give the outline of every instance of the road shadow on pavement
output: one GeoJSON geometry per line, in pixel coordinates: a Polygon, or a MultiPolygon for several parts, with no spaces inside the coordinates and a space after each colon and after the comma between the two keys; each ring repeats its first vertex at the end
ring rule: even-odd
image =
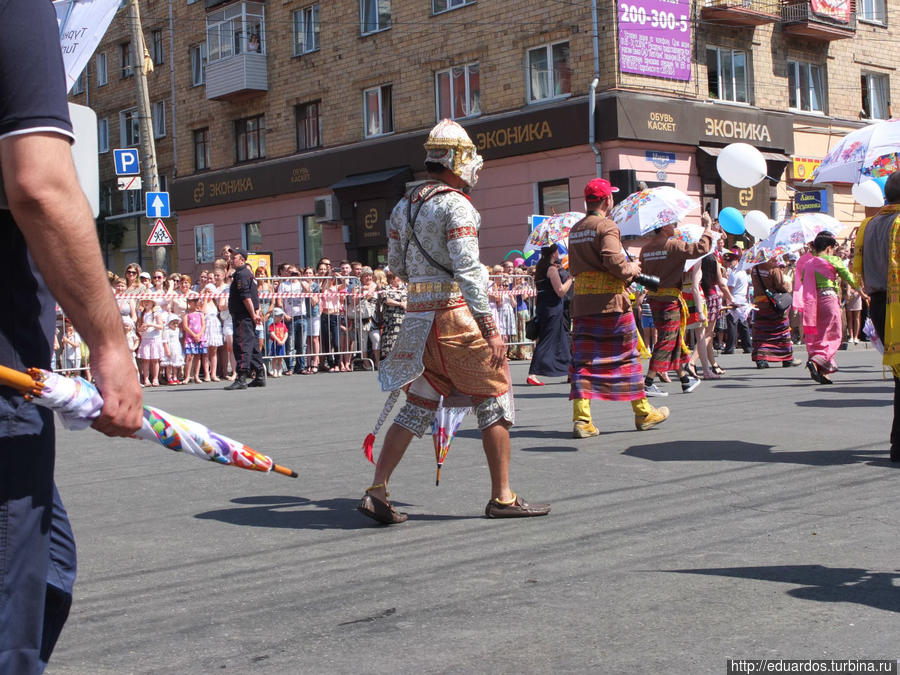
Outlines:
{"type": "MultiPolygon", "coordinates": [[[[355,530],[381,526],[377,523],[357,512],[358,499],[339,498],[320,500],[311,500],[303,497],[278,495],[266,495],[231,499],[232,503],[240,506],[195,514],[195,518],[213,520],[241,526],[276,528],[322,530],[336,529],[355,530]]],[[[409,519],[422,521],[459,520],[469,518],[450,515],[409,513],[409,519]]],[[[392,505],[402,509],[411,505],[392,499],[392,505]]]]}
{"type": "Polygon", "coordinates": [[[870,407],[893,406],[893,399],[870,399],[848,398],[842,398],[840,399],[821,399],[801,401],[796,401],[795,405],[801,407],[843,408],[862,407],[870,407]]]}
{"type": "Polygon", "coordinates": [[[798,587],[787,591],[788,595],[799,599],[829,603],[844,602],[860,604],[891,612],[900,612],[900,589],[894,584],[900,577],[900,572],[876,572],[859,568],[835,568],[819,565],[782,565],[777,566],[664,570],[668,572],[740,578],[791,584],[798,587]]]}
{"type": "Polygon", "coordinates": [[[816,450],[772,452],[773,446],[742,441],[692,441],[671,441],[631,447],[624,451],[624,455],[655,461],[723,461],[779,463],[790,463],[817,466],[838,465],[862,462],[870,462],[887,459],[888,449],[880,450],[859,450],[855,449],[820,451],[816,450]]]}
{"type": "Polygon", "coordinates": [[[238,507],[215,510],[196,514],[195,518],[213,520],[241,526],[276,528],[323,530],[330,529],[367,529],[372,521],[355,511],[359,499],[338,498],[321,500],[313,500],[296,496],[268,495],[236,498],[230,501],[238,507]]]}

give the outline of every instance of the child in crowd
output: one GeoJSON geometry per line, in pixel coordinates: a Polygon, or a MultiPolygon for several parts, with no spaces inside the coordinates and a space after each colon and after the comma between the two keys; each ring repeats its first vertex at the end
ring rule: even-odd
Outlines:
{"type": "Polygon", "coordinates": [[[199,298],[193,297],[188,299],[188,310],[183,319],[182,326],[184,333],[185,370],[184,382],[189,383],[193,377],[194,382],[200,383],[199,373],[203,355],[207,350],[205,332],[205,318],[203,313],[198,310],[199,298]]]}
{"type": "Polygon", "coordinates": [[[79,334],[75,330],[73,324],[68,320],[65,321],[65,333],[62,340],[63,349],[62,352],[62,364],[64,372],[68,376],[78,376],[81,365],[81,348],[82,340],[79,334]]]}
{"type": "Polygon", "coordinates": [[[179,384],[179,373],[185,362],[181,340],[181,333],[180,328],[181,320],[176,314],[170,314],[167,321],[167,326],[163,332],[163,344],[165,353],[161,363],[165,368],[165,373],[167,384],[171,385],[175,385],[179,384]]]}
{"type": "Polygon", "coordinates": [[[269,337],[273,344],[273,354],[275,357],[272,361],[272,367],[273,377],[280,377],[283,370],[283,358],[286,352],[285,347],[288,336],[288,330],[284,320],[284,310],[280,307],[276,307],[273,312],[273,322],[269,328],[269,337]]]}
{"type": "Polygon", "coordinates": [[[159,374],[160,360],[164,353],[162,338],[162,331],[165,325],[165,321],[162,312],[154,299],[147,298],[141,300],[139,304],[140,308],[138,330],[140,337],[140,345],[138,351],[138,356],[141,360],[141,378],[143,386],[159,386],[159,374]]]}
{"type": "Polygon", "coordinates": [[[128,348],[131,353],[135,369],[139,376],[139,371],[136,359],[136,355],[140,341],[135,330],[135,325],[133,320],[128,316],[123,316],[122,318],[124,331],[128,348]]]}

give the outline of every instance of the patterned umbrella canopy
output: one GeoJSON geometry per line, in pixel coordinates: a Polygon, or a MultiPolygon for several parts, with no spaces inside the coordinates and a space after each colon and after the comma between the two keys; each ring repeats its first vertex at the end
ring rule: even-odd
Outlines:
{"type": "Polygon", "coordinates": [[[820,233],[825,230],[836,234],[842,227],[841,222],[825,213],[800,213],[792,216],[775,224],[769,236],[760,243],[771,250],[780,247],[790,250],[799,250],[805,244],[811,241],[820,233]]]}
{"type": "MultiPolygon", "coordinates": [[[[133,437],[153,442],[174,451],[183,452],[214,462],[262,472],[274,472],[293,477],[298,475],[290,469],[275,464],[272,459],[237,441],[216,433],[199,423],[179,417],[145,404],[143,408],[143,424],[133,437]]],[[[94,385],[80,377],[68,378],[42,369],[30,368],[26,374],[0,365],[0,382],[23,393],[35,403],[56,411],[67,429],[85,429],[100,415],[104,400],[94,385]]]]}
{"type": "Polygon", "coordinates": [[[699,208],[699,203],[682,192],[670,186],[662,186],[642,190],[627,196],[612,210],[610,216],[617,224],[623,236],[642,236],[669,223],[676,223],[693,210],[699,208]]]}
{"type": "Polygon", "coordinates": [[[527,253],[566,239],[572,227],[586,216],[583,212],[567,212],[553,215],[538,225],[530,234],[524,246],[525,253],[527,253]]]}
{"type": "Polygon", "coordinates": [[[823,161],[815,170],[811,179],[815,182],[827,182],[858,183],[868,178],[874,178],[890,174],[900,168],[900,119],[890,119],[865,126],[846,135],[831,149],[823,161]]]}

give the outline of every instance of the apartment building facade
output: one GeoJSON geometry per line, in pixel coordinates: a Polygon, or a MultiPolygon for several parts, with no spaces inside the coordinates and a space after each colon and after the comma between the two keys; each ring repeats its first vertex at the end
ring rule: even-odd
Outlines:
{"type": "MultiPolygon", "coordinates": [[[[160,169],[177,215],[171,226],[179,244],[171,266],[189,272],[208,266],[225,243],[273,253],[275,262],[314,265],[320,255],[383,262],[387,217],[409,181],[422,177],[422,141],[439,118],[452,117],[465,126],[487,161],[472,195],[484,218],[481,238],[485,262],[496,262],[525,242],[529,214],[582,210],[581,188],[592,176],[606,176],[628,193],[642,183],[674,185],[701,200],[774,214],[786,205],[795,188],[822,192],[822,207],[850,226],[864,215],[844,186],[812,186],[802,181],[839,136],[874,119],[889,117],[894,56],[893,0],[637,0],[628,3],[574,2],[529,3],[492,0],[288,0],[284,2],[141,0],[144,31],[156,67],[149,79],[155,126],[158,113],[173,121],[156,139],[160,169]],[[750,142],[766,154],[770,179],[749,190],[736,190],[718,180],[714,161],[721,148],[734,141],[750,142]]],[[[127,146],[136,144],[128,129],[134,89],[127,74],[127,24],[117,17],[87,72],[105,52],[108,72],[122,75],[115,82],[78,93],[109,122],[108,136],[127,146]]],[[[108,222],[135,218],[115,208],[129,198],[111,193],[108,222]]],[[[115,186],[110,161],[101,160],[103,186],[115,186]]],[[[121,244],[129,257],[130,230],[121,244]]]]}

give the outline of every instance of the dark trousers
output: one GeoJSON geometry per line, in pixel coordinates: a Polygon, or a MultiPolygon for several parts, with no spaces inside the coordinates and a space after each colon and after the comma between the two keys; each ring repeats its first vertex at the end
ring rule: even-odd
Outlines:
{"type": "Polygon", "coordinates": [[[752,348],[752,342],[750,330],[746,321],[737,320],[731,313],[726,313],[726,342],[724,351],[729,352],[733,352],[739,342],[744,351],[750,351],[752,348]]]}
{"type": "Polygon", "coordinates": [[[291,352],[297,355],[295,358],[291,358],[289,362],[289,367],[295,373],[299,373],[306,368],[306,316],[301,316],[293,319],[291,352]]]}
{"type": "Polygon", "coordinates": [[[52,413],[22,401],[21,397],[8,398],[0,397],[0,498],[0,673],[34,674],[43,672],[68,616],[76,571],[76,556],[74,539],[66,512],[53,482],[54,440],[52,413]]]}
{"type": "Polygon", "coordinates": [[[232,318],[234,331],[233,340],[233,350],[237,366],[237,372],[246,376],[254,374],[258,377],[262,377],[264,368],[261,354],[259,348],[259,343],[254,323],[251,317],[239,318],[232,318]]]}
{"type": "MultiPolygon", "coordinates": [[[[869,309],[869,314],[878,335],[883,344],[885,336],[886,306],[886,292],[876,292],[871,294],[869,309]]],[[[890,441],[893,448],[900,448],[900,379],[894,376],[894,413],[890,437],[890,441]]]]}
{"type": "Polygon", "coordinates": [[[328,355],[324,357],[326,366],[330,368],[340,362],[340,357],[332,354],[340,351],[340,316],[336,314],[322,314],[320,321],[320,340],[321,344],[320,351],[324,354],[328,355]]]}

